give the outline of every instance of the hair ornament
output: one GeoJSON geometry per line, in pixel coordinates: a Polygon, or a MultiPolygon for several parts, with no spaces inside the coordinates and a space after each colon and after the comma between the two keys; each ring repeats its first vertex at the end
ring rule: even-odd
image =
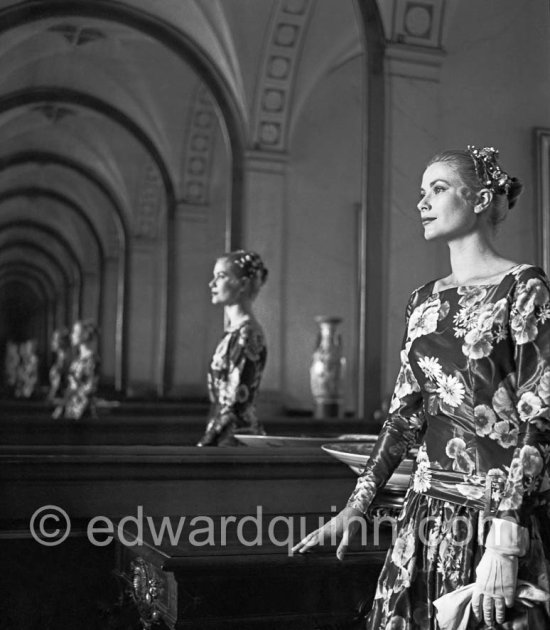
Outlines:
{"type": "Polygon", "coordinates": [[[262,279],[267,273],[261,257],[256,252],[243,250],[238,250],[232,253],[235,255],[233,262],[242,270],[244,276],[251,278],[258,277],[262,279]]]}
{"type": "Polygon", "coordinates": [[[497,160],[499,151],[492,147],[486,147],[478,150],[474,145],[468,145],[468,151],[473,159],[477,176],[483,185],[496,194],[508,194],[512,181],[508,174],[498,165],[497,160]]]}

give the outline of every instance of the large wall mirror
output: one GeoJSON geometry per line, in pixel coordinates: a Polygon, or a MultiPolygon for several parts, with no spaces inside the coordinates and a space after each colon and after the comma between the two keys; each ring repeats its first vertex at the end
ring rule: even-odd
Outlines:
{"type": "Polygon", "coordinates": [[[364,275],[365,263],[365,157],[367,61],[365,27],[369,19],[360,3],[329,0],[202,1],[198,0],[53,2],[38,0],[32,2],[0,1],[0,34],[3,71],[0,84],[0,343],[36,337],[43,365],[47,364],[51,331],[78,318],[94,318],[101,331],[102,384],[115,395],[184,398],[204,395],[207,365],[223,326],[222,313],[211,306],[208,285],[215,256],[228,249],[242,246],[260,251],[270,270],[269,282],[257,308],[268,337],[270,357],[264,380],[264,394],[282,408],[310,408],[309,367],[316,334],[315,315],[341,316],[347,367],[345,406],[353,412],[362,406],[365,341],[364,275]]]}

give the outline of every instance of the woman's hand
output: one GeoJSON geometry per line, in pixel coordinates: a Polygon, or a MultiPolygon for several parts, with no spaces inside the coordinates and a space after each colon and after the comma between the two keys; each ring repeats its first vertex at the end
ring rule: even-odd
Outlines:
{"type": "Polygon", "coordinates": [[[479,621],[483,620],[487,625],[501,624],[505,621],[506,607],[513,607],[516,594],[518,566],[518,557],[525,555],[529,545],[529,535],[527,529],[509,520],[494,518],[485,543],[485,551],[476,569],[476,578],[474,590],[472,597],[472,607],[474,614],[479,621]]]}
{"type": "Polygon", "coordinates": [[[321,546],[327,544],[335,544],[340,541],[337,548],[336,555],[339,560],[343,560],[350,541],[358,530],[361,523],[364,522],[364,515],[358,510],[351,507],[347,507],[320,528],[310,533],[291,549],[291,553],[304,553],[317,546],[321,546]]]}
{"type": "Polygon", "coordinates": [[[501,554],[491,549],[486,549],[476,571],[476,580],[472,600],[472,608],[477,621],[483,620],[488,626],[492,627],[494,623],[501,624],[505,622],[506,607],[513,607],[515,596],[517,579],[518,561],[517,556],[501,554]]]}

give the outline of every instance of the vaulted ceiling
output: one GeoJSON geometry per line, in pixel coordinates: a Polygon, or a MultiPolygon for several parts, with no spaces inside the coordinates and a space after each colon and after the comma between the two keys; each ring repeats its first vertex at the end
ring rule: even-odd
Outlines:
{"type": "Polygon", "coordinates": [[[362,50],[353,3],[304,0],[223,0],[0,0],[0,311],[28,312],[18,303],[34,301],[47,316],[39,320],[22,317],[0,322],[0,338],[38,336],[43,346],[53,328],[85,314],[102,322],[106,303],[116,311],[115,342],[119,377],[123,368],[124,312],[132,243],[141,238],[170,240],[170,216],[178,204],[198,205],[208,202],[212,151],[225,151],[229,167],[228,186],[233,206],[240,205],[242,160],[247,149],[285,151],[291,132],[318,79],[362,50]],[[114,284],[107,279],[110,272],[117,278],[114,284]],[[331,25],[331,37],[327,39],[327,24],[331,25]]]}

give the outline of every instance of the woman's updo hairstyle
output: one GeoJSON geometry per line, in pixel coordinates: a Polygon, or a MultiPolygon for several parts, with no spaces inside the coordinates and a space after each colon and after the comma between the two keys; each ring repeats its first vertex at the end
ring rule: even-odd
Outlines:
{"type": "Polygon", "coordinates": [[[221,256],[221,259],[226,260],[231,264],[235,274],[239,277],[247,277],[250,281],[250,291],[251,297],[256,297],[260,289],[266,282],[268,275],[268,271],[261,258],[256,252],[248,250],[237,250],[228,252],[221,256]]]}
{"type": "Polygon", "coordinates": [[[52,336],[52,340],[55,337],[59,350],[65,350],[69,349],[71,345],[70,338],[70,333],[69,329],[65,327],[60,327],[62,328],[55,329],[52,336]]]}
{"type": "Polygon", "coordinates": [[[433,156],[428,163],[427,166],[440,162],[447,163],[454,167],[466,186],[475,194],[485,187],[493,192],[493,199],[489,212],[489,221],[495,227],[505,219],[509,210],[513,208],[523,189],[523,185],[517,178],[509,176],[500,166],[497,161],[498,151],[491,147],[477,149],[473,146],[469,146],[467,150],[452,150],[444,151],[433,156]]]}
{"type": "Polygon", "coordinates": [[[98,328],[94,321],[90,319],[85,320],[80,320],[74,324],[79,324],[81,327],[81,342],[86,343],[96,342],[99,334],[98,328]]]}

